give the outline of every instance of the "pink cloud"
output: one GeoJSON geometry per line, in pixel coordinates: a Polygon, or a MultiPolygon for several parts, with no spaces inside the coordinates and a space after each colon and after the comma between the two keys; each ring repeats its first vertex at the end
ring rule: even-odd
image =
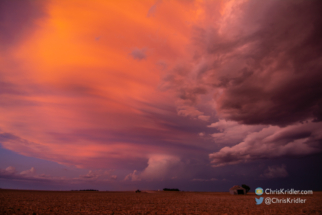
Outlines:
{"type": "Polygon", "coordinates": [[[174,174],[177,175],[183,170],[183,164],[180,159],[179,157],[167,155],[154,155],[150,157],[148,161],[148,165],[141,174],[141,177],[147,180],[162,180],[166,178],[172,178],[174,174]]]}
{"type": "Polygon", "coordinates": [[[35,168],[33,167],[31,167],[31,169],[23,171],[19,174],[29,176],[31,175],[34,175],[36,172],[35,168]]]}
{"type": "Polygon", "coordinates": [[[124,181],[129,181],[127,180],[132,181],[141,181],[140,177],[139,176],[138,174],[137,176],[137,170],[134,170],[133,173],[131,173],[127,175],[126,176],[124,179],[124,181]]]}
{"type": "Polygon", "coordinates": [[[36,170],[33,166],[31,169],[22,171],[21,173],[17,173],[15,167],[10,166],[5,169],[0,169],[0,178],[13,180],[27,181],[31,181],[53,183],[64,183],[71,184],[80,183],[91,182],[89,181],[101,183],[102,182],[108,182],[112,180],[116,180],[117,179],[117,175],[112,175],[113,171],[99,170],[94,170],[96,171],[91,170],[85,175],[81,175],[78,177],[69,178],[65,177],[56,177],[51,175],[43,174],[38,174],[37,175],[36,170]]]}
{"type": "Polygon", "coordinates": [[[3,173],[8,174],[14,174],[16,171],[15,167],[10,166],[6,168],[4,172],[3,170],[3,173]]]}
{"type": "Polygon", "coordinates": [[[184,163],[178,157],[169,155],[165,155],[155,154],[156,155],[151,155],[148,161],[148,165],[143,171],[139,172],[136,170],[126,176],[124,180],[137,181],[145,180],[146,181],[161,181],[165,179],[176,179],[177,175],[181,175],[181,174],[184,170],[184,163]]]}
{"type": "Polygon", "coordinates": [[[288,172],[286,170],[286,166],[284,165],[280,165],[282,166],[269,166],[268,169],[267,168],[263,174],[261,174],[261,177],[268,178],[284,178],[288,176],[288,172]]]}
{"type": "Polygon", "coordinates": [[[211,162],[214,167],[222,166],[263,159],[269,159],[281,157],[296,157],[308,155],[321,152],[322,151],[321,144],[322,123],[309,122],[305,123],[299,123],[284,127],[274,126],[270,126],[259,131],[248,134],[243,141],[238,144],[231,147],[225,147],[209,155],[211,162]]]}
{"type": "MultiPolygon", "coordinates": [[[[1,53],[1,57],[0,109],[2,113],[0,117],[0,138],[2,147],[24,155],[89,169],[108,168],[143,169],[151,154],[157,152],[166,154],[170,147],[173,153],[180,154],[182,150],[192,151],[184,146],[198,142],[196,133],[191,132],[188,124],[178,117],[174,103],[175,99],[171,92],[161,91],[158,87],[162,71],[156,66],[157,62],[166,62],[170,65],[184,53],[184,47],[188,42],[188,25],[180,17],[192,18],[189,11],[195,10],[191,4],[175,3],[177,7],[182,6],[188,10],[173,12],[173,4],[162,4],[163,15],[148,20],[145,13],[152,7],[150,3],[131,3],[137,10],[122,8],[115,2],[99,1],[95,3],[84,3],[75,8],[71,2],[64,4],[57,2],[45,3],[45,19],[37,13],[32,20],[39,25],[31,34],[21,39],[20,43],[13,47],[9,51],[1,53]],[[144,62],[135,61],[131,58],[144,59],[144,62]],[[84,16],[84,11],[88,11],[88,16],[84,16]],[[104,16],[107,12],[112,16],[104,16]],[[99,34],[100,40],[95,40],[99,34]],[[73,16],[69,15],[73,10],[73,16]],[[128,57],[131,51],[132,57],[128,57]]],[[[202,120],[207,120],[209,116],[197,115],[202,120]]]]}
{"type": "Polygon", "coordinates": [[[252,132],[257,132],[268,126],[262,125],[251,125],[239,124],[238,122],[232,121],[227,121],[223,119],[221,119],[217,122],[213,123],[207,127],[218,129],[218,132],[211,135],[214,139],[215,143],[217,143],[223,145],[227,145],[239,143],[241,141],[249,134],[254,133],[252,132]]]}

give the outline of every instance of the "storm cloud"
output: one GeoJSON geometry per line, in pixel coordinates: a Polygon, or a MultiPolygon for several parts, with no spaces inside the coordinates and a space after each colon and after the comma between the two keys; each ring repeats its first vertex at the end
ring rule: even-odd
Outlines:
{"type": "Polygon", "coordinates": [[[246,1],[176,1],[128,2],[127,7],[122,7],[115,1],[98,0],[94,2],[60,1],[4,1],[0,3],[0,120],[0,161],[1,175],[10,183],[10,178],[27,180],[64,181],[59,176],[69,175],[69,181],[95,181],[118,183],[111,189],[137,189],[139,185],[159,189],[158,183],[169,183],[176,186],[186,183],[187,188],[201,188],[207,191],[209,184],[230,186],[241,178],[247,179],[255,170],[259,179],[271,179],[304,174],[322,151],[322,62],[322,5],[321,1],[288,0],[246,1]],[[38,160],[46,160],[56,176],[41,176],[40,172],[47,171],[38,160]],[[292,163],[303,162],[299,172],[292,163]],[[63,170],[66,166],[73,167],[73,173],[63,170]],[[15,166],[22,174],[16,173],[14,168],[9,166],[15,166]]]}
{"type": "Polygon", "coordinates": [[[321,1],[316,1],[247,1],[231,6],[227,15],[222,17],[220,21],[215,24],[205,22],[206,27],[195,27],[192,51],[195,57],[185,65],[180,73],[173,70],[165,81],[169,84],[177,88],[181,95],[180,98],[195,102],[201,91],[195,91],[192,87],[201,85],[212,94],[215,102],[215,109],[219,117],[245,124],[260,124],[284,126],[311,118],[317,121],[321,121],[322,99],[322,66],[321,62],[322,44],[321,40],[322,32],[321,1]]]}
{"type": "Polygon", "coordinates": [[[178,93],[178,114],[185,116],[197,116],[214,114],[219,121],[212,123],[209,127],[217,128],[212,135],[216,143],[229,145],[209,155],[213,167],[261,159],[303,156],[321,152],[320,124],[322,113],[322,15],[322,1],[271,1],[263,2],[255,1],[238,1],[226,6],[223,16],[216,22],[212,22],[218,14],[209,12],[204,20],[194,26],[190,60],[180,61],[177,66],[172,68],[164,79],[164,86],[178,93]],[[206,111],[200,111],[206,106],[213,108],[206,111]]]}

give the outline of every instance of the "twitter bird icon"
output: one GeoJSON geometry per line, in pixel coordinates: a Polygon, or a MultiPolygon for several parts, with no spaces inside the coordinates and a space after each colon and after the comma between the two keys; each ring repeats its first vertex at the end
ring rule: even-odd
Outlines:
{"type": "Polygon", "coordinates": [[[262,197],[258,198],[260,199],[255,198],[256,204],[256,205],[260,205],[263,201],[264,198],[262,197]]]}

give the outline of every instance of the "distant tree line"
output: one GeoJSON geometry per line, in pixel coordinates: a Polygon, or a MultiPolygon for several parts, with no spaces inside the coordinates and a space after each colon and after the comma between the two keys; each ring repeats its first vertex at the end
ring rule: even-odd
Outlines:
{"type": "Polygon", "coordinates": [[[176,189],[168,188],[164,188],[163,191],[181,191],[179,189],[175,188],[176,189]]]}
{"type": "Polygon", "coordinates": [[[86,189],[82,190],[70,190],[73,191],[98,191],[100,190],[90,189],[86,189]]]}

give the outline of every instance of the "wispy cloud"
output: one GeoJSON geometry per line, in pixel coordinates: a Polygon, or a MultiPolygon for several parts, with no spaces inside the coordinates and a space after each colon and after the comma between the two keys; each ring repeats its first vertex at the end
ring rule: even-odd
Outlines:
{"type": "Polygon", "coordinates": [[[193,179],[192,180],[192,181],[197,182],[205,182],[212,181],[216,181],[219,180],[215,178],[207,179],[203,179],[195,178],[193,179]]]}
{"type": "Polygon", "coordinates": [[[134,48],[131,53],[130,53],[133,58],[133,59],[137,60],[141,60],[146,59],[146,49],[142,49],[134,48]]]}
{"type": "Polygon", "coordinates": [[[67,183],[72,184],[79,183],[83,183],[92,181],[97,182],[106,182],[117,179],[117,175],[112,175],[112,171],[106,171],[100,170],[94,171],[90,170],[86,175],[81,175],[78,177],[71,178],[63,177],[57,177],[45,174],[36,174],[36,171],[34,167],[31,167],[31,169],[22,171],[23,172],[18,173],[15,168],[15,167],[10,166],[5,169],[0,169],[0,178],[5,179],[16,180],[34,182],[40,181],[38,182],[57,183],[67,183]]]}
{"type": "Polygon", "coordinates": [[[260,175],[262,177],[271,179],[272,178],[284,178],[288,176],[288,172],[286,170],[286,166],[284,165],[280,165],[282,166],[269,166],[267,170],[266,169],[264,173],[260,175]]]}
{"type": "Polygon", "coordinates": [[[155,16],[154,15],[155,13],[158,6],[158,5],[162,3],[162,0],[156,0],[155,4],[151,6],[149,10],[148,9],[147,17],[155,16]]]}

